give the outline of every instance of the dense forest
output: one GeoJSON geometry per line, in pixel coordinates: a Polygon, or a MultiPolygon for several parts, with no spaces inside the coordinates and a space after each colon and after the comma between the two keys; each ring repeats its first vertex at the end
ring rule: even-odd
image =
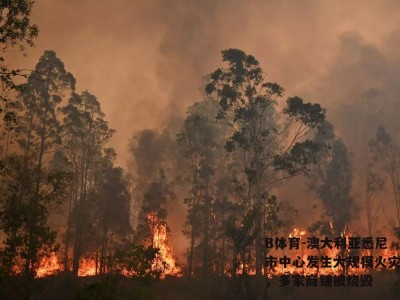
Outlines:
{"type": "Polygon", "coordinates": [[[0,189],[0,299],[322,299],[352,298],[377,299],[397,299],[400,294],[400,137],[398,133],[400,107],[394,98],[376,102],[378,91],[372,89],[363,94],[361,100],[343,107],[345,121],[337,122],[323,105],[294,95],[286,95],[285,88],[269,79],[256,57],[237,48],[222,49],[219,64],[197,81],[201,92],[180,118],[171,118],[163,128],[142,128],[129,137],[129,165],[123,169],[118,163],[117,151],[109,145],[115,132],[102,109],[102,101],[85,88],[78,92],[76,79],[54,50],[45,50],[33,70],[10,68],[9,53],[28,54],[39,35],[39,29],[31,20],[31,13],[36,4],[31,0],[7,0],[0,2],[0,78],[1,82],[0,189]],[[328,256],[379,257],[383,260],[369,268],[354,267],[354,262],[343,263],[339,268],[317,266],[312,273],[316,280],[329,276],[373,274],[373,287],[354,286],[326,291],[324,287],[313,290],[293,286],[282,287],[284,275],[295,273],[309,276],[310,266],[298,269],[281,268],[281,255],[295,253],[300,260],[310,261],[311,255],[328,256]],[[347,238],[352,241],[362,240],[363,246],[333,252],[332,247],[312,252],[305,242],[312,237],[347,238]],[[299,252],[289,252],[275,242],[278,238],[301,242],[299,252]],[[387,237],[387,248],[363,247],[377,237],[387,237]],[[176,253],[174,242],[180,240],[187,252],[181,256],[176,253]],[[279,262],[273,265],[267,260],[275,255],[279,262]]]}

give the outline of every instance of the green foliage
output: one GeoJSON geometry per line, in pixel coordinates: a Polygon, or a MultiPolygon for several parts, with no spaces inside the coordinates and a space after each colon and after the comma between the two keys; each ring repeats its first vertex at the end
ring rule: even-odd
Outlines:
{"type": "Polygon", "coordinates": [[[151,246],[146,247],[141,245],[131,243],[126,245],[124,249],[116,251],[114,255],[114,265],[115,269],[119,272],[123,272],[127,275],[131,277],[150,278],[159,278],[161,271],[156,269],[152,267],[154,261],[159,253],[159,249],[155,248],[151,246]]]}

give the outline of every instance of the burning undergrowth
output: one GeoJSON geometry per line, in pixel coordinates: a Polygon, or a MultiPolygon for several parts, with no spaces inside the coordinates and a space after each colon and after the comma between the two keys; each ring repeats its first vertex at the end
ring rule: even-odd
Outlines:
{"type": "MultiPolygon", "coordinates": [[[[128,277],[142,277],[148,275],[163,279],[167,276],[181,277],[181,270],[177,264],[174,256],[173,249],[169,242],[167,226],[166,222],[158,218],[156,213],[150,213],[147,217],[147,223],[151,236],[151,242],[144,246],[132,244],[125,247],[125,249],[117,251],[113,257],[109,257],[109,262],[103,273],[116,274],[128,277]]],[[[40,278],[56,275],[65,271],[64,266],[62,261],[56,253],[52,252],[50,256],[42,257],[37,265],[35,277],[40,278]]],[[[77,277],[95,276],[101,274],[99,259],[91,258],[82,258],[80,262],[77,277]]],[[[22,274],[23,267],[18,264],[13,267],[15,275],[22,274]]],[[[92,257],[97,256],[93,253],[92,257]]]]}
{"type": "MultiPolygon", "coordinates": [[[[269,79],[256,58],[239,49],[230,48],[221,51],[222,64],[204,78],[202,89],[203,99],[188,107],[184,119],[174,118],[161,130],[143,130],[135,133],[130,142],[131,165],[125,170],[118,166],[116,150],[108,147],[116,130],[109,127],[99,100],[86,90],[78,94],[75,79],[54,51],[46,50],[33,71],[26,76],[18,70],[8,70],[4,57],[0,57],[2,93],[0,148],[0,226],[2,242],[0,252],[0,283],[23,283],[23,298],[31,299],[34,285],[68,273],[74,282],[94,281],[83,289],[93,299],[92,289],[97,289],[97,294],[118,282],[139,282],[144,285],[156,282],[200,282],[201,295],[214,292],[211,281],[226,282],[230,289],[223,289],[231,299],[265,299],[268,295],[266,282],[288,274],[295,274],[315,277],[365,274],[386,269],[394,279],[399,267],[398,243],[400,223],[400,146],[397,132],[384,129],[381,120],[368,111],[369,132],[358,139],[363,164],[354,159],[349,145],[327,118],[327,110],[318,103],[309,102],[296,95],[285,96],[285,88],[269,79]],[[180,228],[174,228],[173,235],[186,237],[186,260],[181,266],[177,263],[167,220],[171,221],[171,207],[185,207],[180,228]],[[296,213],[309,207],[307,198],[317,199],[319,215],[313,214],[314,223],[307,229],[291,228],[304,225],[296,213]],[[283,210],[283,200],[275,195],[288,189],[296,196],[301,193],[303,201],[291,201],[283,210]],[[386,232],[393,245],[384,244],[383,237],[372,237],[372,233],[386,232]],[[11,79],[20,74],[25,82],[18,86],[11,79]],[[300,178],[301,186],[292,184],[292,177],[300,178]],[[354,223],[359,223],[363,237],[357,233],[354,223]]],[[[0,8],[0,17],[10,18],[1,24],[0,34],[9,34],[0,40],[4,50],[25,40],[31,45],[37,33],[37,27],[29,27],[31,0],[11,1],[0,8]],[[22,31],[12,32],[23,25],[22,31]]],[[[361,136],[360,132],[349,130],[353,136],[361,136]]],[[[376,97],[381,93],[370,93],[365,97],[376,97]]],[[[396,116],[399,107],[393,106],[396,116]]]]}

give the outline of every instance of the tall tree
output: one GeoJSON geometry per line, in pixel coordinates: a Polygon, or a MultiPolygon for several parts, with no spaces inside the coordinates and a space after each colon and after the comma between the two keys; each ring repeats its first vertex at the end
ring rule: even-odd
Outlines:
{"type": "Polygon", "coordinates": [[[0,97],[0,112],[5,111],[3,118],[5,121],[11,117],[9,108],[12,107],[13,101],[10,94],[13,91],[22,89],[21,87],[15,84],[14,77],[19,76],[27,77],[27,73],[22,70],[10,69],[8,65],[7,56],[7,52],[17,47],[21,51],[25,49],[28,46],[33,46],[33,43],[38,34],[38,30],[37,26],[31,23],[30,16],[34,1],[30,0],[8,0],[0,2],[0,82],[1,86],[0,97]]]}
{"type": "Polygon", "coordinates": [[[222,58],[227,67],[218,69],[211,74],[210,80],[205,89],[207,94],[214,102],[218,110],[217,118],[229,127],[232,133],[226,144],[227,150],[235,154],[242,159],[242,178],[238,179],[245,184],[246,196],[248,203],[248,216],[253,215],[254,236],[255,246],[255,270],[259,276],[263,270],[263,260],[264,238],[266,230],[266,216],[276,202],[268,201],[269,197],[268,188],[274,183],[285,178],[308,172],[307,165],[312,162],[314,153],[318,151],[318,145],[304,138],[309,131],[322,123],[325,117],[325,110],[317,104],[306,103],[299,97],[288,98],[283,111],[278,111],[277,101],[283,96],[283,88],[275,83],[265,81],[265,76],[256,59],[240,50],[236,49],[222,50],[222,58]],[[279,119],[285,116],[287,121],[284,125],[279,119]],[[287,175],[279,175],[279,171],[285,171],[287,175]]]}
{"type": "Polygon", "coordinates": [[[384,127],[378,127],[375,139],[371,140],[369,144],[372,155],[372,169],[375,173],[380,174],[381,180],[385,180],[383,184],[389,185],[393,198],[393,204],[395,215],[395,221],[391,224],[394,230],[400,227],[400,193],[399,189],[400,185],[400,147],[387,131],[386,131],[384,127]]]}
{"type": "Polygon", "coordinates": [[[370,166],[372,155],[369,147],[362,147],[359,145],[366,145],[374,137],[376,129],[379,125],[384,125],[388,128],[395,126],[398,113],[398,108],[382,89],[370,88],[361,93],[352,101],[348,101],[337,109],[333,114],[333,120],[337,120],[336,127],[341,133],[341,137],[350,151],[358,154],[352,157],[352,165],[355,181],[353,186],[355,199],[360,201],[360,205],[364,210],[365,214],[365,218],[361,218],[366,222],[367,235],[373,236],[373,230],[381,224],[374,221],[378,215],[379,210],[377,209],[380,202],[379,200],[381,192],[376,189],[378,184],[376,174],[370,166]]]}
{"type": "Polygon", "coordinates": [[[94,190],[91,195],[92,209],[91,223],[93,223],[94,234],[96,238],[95,252],[98,248],[99,255],[96,261],[98,269],[101,274],[106,272],[109,264],[109,258],[114,255],[113,251],[126,242],[131,232],[130,221],[130,196],[122,168],[113,166],[117,155],[113,149],[109,148],[103,151],[104,153],[99,163],[94,184],[94,190]]]}
{"type": "Polygon", "coordinates": [[[60,201],[65,189],[67,177],[65,173],[51,169],[49,163],[53,158],[53,153],[60,145],[60,125],[57,114],[62,99],[68,96],[74,89],[75,81],[72,75],[66,71],[63,64],[53,51],[45,51],[34,71],[29,77],[27,83],[23,85],[22,102],[25,108],[21,117],[21,128],[18,141],[20,149],[10,159],[10,167],[14,167],[13,176],[9,178],[6,197],[6,202],[1,213],[2,228],[7,236],[6,240],[7,250],[10,254],[8,263],[14,263],[18,257],[24,261],[24,273],[29,281],[34,276],[40,257],[54,250],[55,232],[51,230],[48,224],[48,207],[51,202],[60,201]]]}
{"type": "Polygon", "coordinates": [[[208,276],[213,268],[212,263],[212,259],[215,255],[215,248],[211,242],[216,240],[215,222],[217,197],[216,196],[216,176],[218,165],[218,159],[223,149],[222,136],[222,127],[215,122],[215,116],[216,110],[214,105],[209,101],[203,101],[195,104],[188,109],[187,116],[184,122],[183,129],[177,137],[177,141],[183,155],[188,161],[188,175],[186,177],[190,187],[188,197],[186,197],[184,202],[188,206],[187,227],[185,232],[189,239],[190,243],[188,254],[188,274],[190,278],[193,274],[196,243],[197,241],[200,254],[200,259],[199,263],[202,276],[208,276]]]}
{"type": "Polygon", "coordinates": [[[5,176],[4,171],[5,165],[5,161],[10,151],[11,144],[15,141],[15,135],[18,127],[17,120],[17,116],[20,104],[17,99],[18,93],[22,90],[23,86],[15,84],[14,79],[17,76],[27,77],[28,73],[24,70],[10,69],[7,56],[8,52],[17,48],[22,51],[27,47],[31,47],[38,34],[38,30],[37,26],[31,23],[30,16],[34,1],[30,0],[9,0],[0,2],[0,86],[0,114],[2,117],[0,136],[0,170],[2,178],[2,182],[0,188],[3,194],[5,176]]]}
{"type": "Polygon", "coordinates": [[[326,216],[325,221],[314,224],[314,229],[320,229],[324,235],[333,234],[333,236],[340,236],[345,233],[351,220],[357,216],[356,206],[353,198],[351,194],[352,178],[352,171],[350,159],[348,151],[343,141],[339,139],[335,139],[332,144],[332,150],[330,156],[327,160],[324,170],[319,169],[319,177],[317,181],[313,183],[316,194],[321,200],[325,211],[324,215],[326,216]]]}
{"type": "Polygon", "coordinates": [[[343,141],[335,136],[334,128],[332,124],[327,121],[325,121],[318,132],[314,135],[314,141],[324,145],[317,158],[317,162],[310,172],[308,179],[308,185],[310,189],[321,201],[323,205],[323,218],[311,226],[311,231],[319,231],[325,235],[330,235],[339,236],[345,233],[351,220],[358,216],[357,207],[352,194],[353,172],[350,153],[343,141]]]}
{"type": "Polygon", "coordinates": [[[70,165],[70,171],[73,175],[74,180],[70,188],[70,200],[69,211],[65,241],[65,264],[66,270],[69,270],[68,256],[70,244],[73,244],[73,251],[72,270],[75,275],[78,274],[80,259],[84,250],[83,242],[86,235],[89,239],[90,218],[88,217],[90,210],[89,196],[94,191],[96,174],[99,170],[99,161],[101,160],[103,148],[112,135],[114,131],[109,128],[96,97],[87,92],[83,92],[80,96],[74,94],[70,99],[68,104],[63,108],[64,118],[63,151],[70,165]]]}
{"type": "Polygon", "coordinates": [[[31,23],[30,16],[33,5],[35,1],[31,0],[7,0],[0,3],[0,40],[1,50],[4,51],[16,46],[23,50],[26,45],[32,46],[34,40],[38,34],[38,30],[37,26],[31,23]]]}
{"type": "Polygon", "coordinates": [[[137,241],[147,246],[152,245],[154,238],[154,233],[152,230],[149,218],[152,216],[162,224],[155,224],[160,225],[167,226],[166,221],[168,212],[167,209],[167,202],[175,197],[175,195],[171,188],[171,183],[166,176],[165,172],[161,169],[158,176],[150,182],[149,186],[143,197],[142,203],[139,215],[138,225],[135,233],[137,241]]]}
{"type": "Polygon", "coordinates": [[[178,168],[175,165],[178,159],[176,155],[174,139],[174,129],[167,126],[161,133],[155,130],[143,130],[136,133],[130,141],[129,150],[133,159],[132,170],[131,174],[134,183],[132,193],[133,194],[132,205],[133,211],[131,216],[134,230],[143,220],[140,220],[140,212],[144,204],[145,194],[149,191],[150,185],[159,180],[160,170],[169,178],[174,177],[173,170],[178,168]]]}

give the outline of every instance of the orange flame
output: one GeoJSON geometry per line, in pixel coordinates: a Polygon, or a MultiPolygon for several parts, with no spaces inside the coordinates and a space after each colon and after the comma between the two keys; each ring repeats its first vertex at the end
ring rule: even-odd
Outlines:
{"type": "Polygon", "coordinates": [[[92,276],[96,275],[96,263],[94,259],[82,259],[80,265],[78,272],[78,276],[81,277],[92,276]]]}
{"type": "MultiPolygon", "coordinates": [[[[285,274],[299,274],[310,275],[314,274],[319,275],[339,275],[344,271],[339,267],[334,267],[333,259],[341,254],[339,249],[331,249],[327,248],[320,250],[315,249],[311,250],[306,247],[308,246],[301,243],[307,239],[307,232],[299,228],[294,228],[288,235],[290,238],[295,237],[300,238],[300,248],[297,250],[282,250],[270,249],[267,254],[279,258],[285,255],[293,260],[294,259],[302,260],[306,263],[300,268],[290,264],[285,268],[278,263],[276,267],[267,269],[266,276],[270,277],[285,274]],[[332,267],[328,268],[307,268],[308,256],[323,256],[327,256],[332,259],[332,267]]],[[[166,224],[154,213],[150,213],[147,218],[152,234],[152,246],[159,249],[159,253],[152,265],[153,270],[160,271],[162,279],[167,275],[176,276],[181,276],[181,269],[177,265],[173,254],[173,250],[168,243],[168,234],[166,224]]],[[[39,278],[54,275],[63,271],[63,266],[55,252],[49,256],[41,258],[36,273],[36,277],[39,278]]],[[[96,260],[89,258],[81,259],[78,277],[92,276],[96,275],[96,260]]],[[[363,249],[358,251],[357,255],[361,256],[365,255],[374,257],[381,256],[384,258],[400,256],[399,250],[392,249],[381,250],[369,250],[363,249]]],[[[369,273],[371,269],[355,268],[347,268],[346,273],[350,275],[355,274],[362,274],[369,273]]],[[[246,273],[251,275],[256,272],[249,266],[241,264],[238,271],[239,274],[246,270],[246,273]]],[[[22,273],[22,266],[15,265],[13,269],[17,274],[22,273]]],[[[352,234],[343,232],[342,236],[349,238],[352,234]]],[[[122,274],[125,275],[126,271],[122,270],[122,274]]],[[[383,267],[378,267],[378,272],[383,267]]],[[[387,270],[394,270],[393,267],[387,270]]]]}
{"type": "Polygon", "coordinates": [[[60,272],[62,269],[57,256],[53,251],[50,257],[43,257],[40,262],[39,267],[37,270],[36,275],[37,278],[40,278],[48,276],[53,275],[60,272]]]}
{"type": "Polygon", "coordinates": [[[156,213],[150,213],[148,216],[148,220],[151,231],[153,235],[152,246],[159,249],[159,253],[156,258],[153,264],[153,269],[161,271],[161,278],[163,278],[167,275],[180,276],[181,270],[176,264],[175,258],[172,253],[172,248],[169,246],[168,241],[167,226],[157,217],[156,213]]]}
{"type": "MultiPolygon", "coordinates": [[[[53,252],[51,256],[42,258],[36,271],[36,278],[40,278],[49,276],[54,275],[63,271],[63,266],[60,262],[56,254],[53,252]]],[[[91,259],[81,259],[80,266],[78,272],[78,277],[92,276],[96,275],[96,264],[95,260],[91,259]]],[[[16,273],[21,273],[20,270],[16,273]]]]}

